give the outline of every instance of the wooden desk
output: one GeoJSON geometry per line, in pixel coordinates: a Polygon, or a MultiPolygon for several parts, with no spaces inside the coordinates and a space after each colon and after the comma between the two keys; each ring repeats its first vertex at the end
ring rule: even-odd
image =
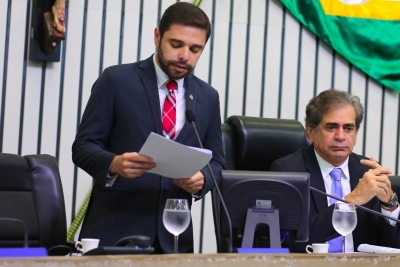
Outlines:
{"type": "Polygon", "coordinates": [[[390,267],[400,267],[400,254],[348,254],[344,256],[337,254],[317,254],[313,255],[309,254],[182,254],[178,255],[141,255],[101,256],[61,257],[31,258],[0,258],[0,267],[40,267],[44,266],[53,267],[81,267],[85,266],[96,267],[104,266],[111,267],[129,267],[133,266],[154,267],[186,266],[195,267],[200,267],[204,266],[211,267],[215,266],[222,267],[233,267],[238,266],[255,267],[260,266],[289,267],[339,267],[343,266],[354,267],[365,267],[369,266],[390,267]]]}

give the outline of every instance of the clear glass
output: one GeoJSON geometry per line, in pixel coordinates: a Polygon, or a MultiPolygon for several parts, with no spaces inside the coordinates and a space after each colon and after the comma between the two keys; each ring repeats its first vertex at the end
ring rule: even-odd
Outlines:
{"type": "Polygon", "coordinates": [[[167,199],[164,210],[163,215],[163,223],[165,227],[170,233],[174,235],[174,253],[178,253],[178,235],[185,231],[189,225],[190,221],[190,212],[188,202],[186,199],[167,199]]]}
{"type": "Polygon", "coordinates": [[[336,202],[335,206],[332,219],[332,223],[335,230],[342,236],[343,244],[343,251],[341,252],[345,253],[345,236],[351,233],[355,228],[357,224],[357,219],[356,208],[354,204],[350,204],[341,202],[336,202]]]}

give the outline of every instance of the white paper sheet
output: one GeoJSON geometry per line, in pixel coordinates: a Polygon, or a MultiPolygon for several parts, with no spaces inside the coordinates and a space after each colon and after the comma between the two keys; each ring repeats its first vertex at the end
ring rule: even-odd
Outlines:
{"type": "Polygon", "coordinates": [[[358,248],[358,251],[362,252],[373,253],[400,253],[400,249],[392,248],[388,247],[378,246],[366,244],[360,244],[358,248]]]}
{"type": "Polygon", "coordinates": [[[176,179],[185,178],[189,178],[206,166],[212,157],[212,151],[195,147],[189,147],[168,139],[155,133],[151,133],[139,152],[139,154],[152,157],[154,162],[156,163],[156,167],[148,172],[158,174],[167,177],[176,179]]]}

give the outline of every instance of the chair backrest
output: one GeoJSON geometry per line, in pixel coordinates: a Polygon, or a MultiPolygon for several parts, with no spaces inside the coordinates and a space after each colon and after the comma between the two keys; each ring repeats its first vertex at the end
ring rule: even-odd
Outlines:
{"type": "MultiPolygon", "coordinates": [[[[296,120],[265,118],[241,116],[231,116],[222,124],[223,144],[226,160],[226,169],[233,170],[268,171],[271,164],[278,159],[295,152],[300,149],[309,145],[303,125],[296,120]]],[[[214,189],[212,193],[212,200],[214,220],[217,242],[217,248],[218,252],[227,252],[228,245],[227,240],[221,240],[219,233],[219,219],[220,213],[219,204],[219,200],[214,189]]]]}
{"type": "MultiPolygon", "coordinates": [[[[37,155],[21,156],[10,154],[0,153],[0,217],[16,218],[23,221],[27,225],[29,238],[29,247],[44,247],[48,249],[56,245],[64,245],[66,242],[66,217],[62,185],[56,160],[53,156],[47,155],[37,155]]],[[[8,222],[0,220],[0,247],[23,247],[24,228],[16,222],[8,222]]]]}

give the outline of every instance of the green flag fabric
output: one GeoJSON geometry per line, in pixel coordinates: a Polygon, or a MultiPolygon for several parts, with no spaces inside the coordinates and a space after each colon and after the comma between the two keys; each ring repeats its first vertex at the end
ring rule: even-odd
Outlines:
{"type": "Polygon", "coordinates": [[[303,24],[352,64],[371,77],[385,86],[394,90],[400,93],[400,1],[392,0],[280,0],[285,7],[303,24]]]}

